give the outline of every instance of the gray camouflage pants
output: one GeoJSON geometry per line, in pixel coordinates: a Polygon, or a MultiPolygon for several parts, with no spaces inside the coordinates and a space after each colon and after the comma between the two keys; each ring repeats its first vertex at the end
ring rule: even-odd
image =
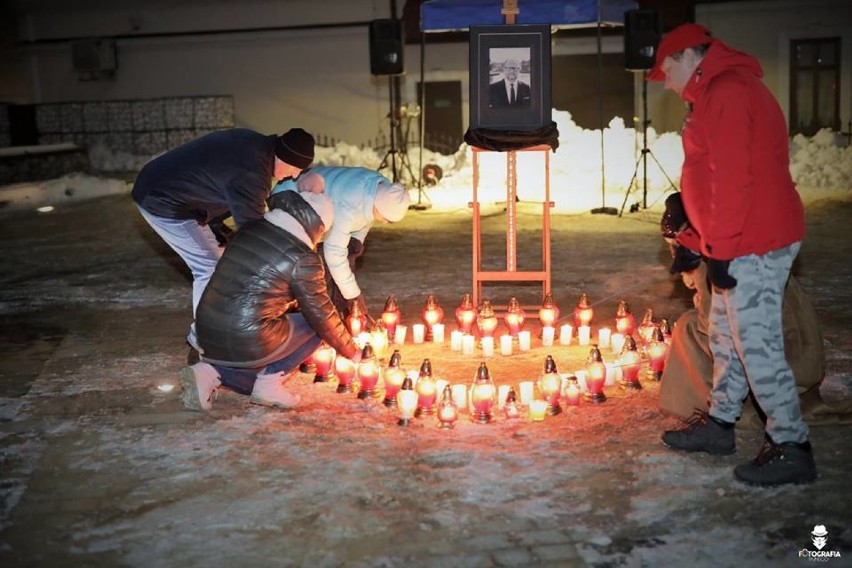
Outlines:
{"type": "Polygon", "coordinates": [[[739,418],[743,403],[750,389],[767,417],[766,433],[777,444],[788,442],[805,442],[808,438],[808,429],[801,417],[798,394],[792,372],[785,358],[782,319],[782,301],[786,282],[800,246],[799,242],[763,255],[749,255],[732,259],[728,272],[739,282],[732,290],[721,290],[713,287],[709,320],[710,347],[714,361],[710,416],[733,423],[739,418]]]}

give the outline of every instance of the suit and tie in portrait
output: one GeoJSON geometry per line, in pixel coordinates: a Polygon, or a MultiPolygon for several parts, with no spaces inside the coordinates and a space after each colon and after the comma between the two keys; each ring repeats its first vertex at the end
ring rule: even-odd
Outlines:
{"type": "Polygon", "coordinates": [[[518,73],[521,69],[520,62],[513,60],[506,60],[503,65],[503,79],[490,84],[489,87],[489,107],[504,107],[529,106],[531,102],[531,90],[529,85],[518,80],[518,73]]]}

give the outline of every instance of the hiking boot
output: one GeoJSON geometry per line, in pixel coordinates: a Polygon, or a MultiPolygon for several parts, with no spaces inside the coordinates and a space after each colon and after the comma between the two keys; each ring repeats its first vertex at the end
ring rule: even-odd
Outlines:
{"type": "Polygon", "coordinates": [[[251,395],[251,402],[260,405],[285,409],[291,409],[299,405],[301,398],[298,394],[291,393],[284,388],[282,383],[288,379],[291,375],[280,372],[268,374],[258,373],[251,395]]]}
{"type": "Polygon", "coordinates": [[[186,367],[180,370],[180,379],[182,386],[182,392],[181,399],[185,408],[189,410],[200,411],[209,411],[211,408],[221,382],[218,374],[214,367],[206,363],[199,363],[186,367]]]}
{"type": "Polygon", "coordinates": [[[736,452],[734,424],[721,421],[709,416],[706,412],[697,410],[691,417],[685,420],[685,425],[682,429],[666,431],[662,437],[662,441],[665,446],[673,449],[688,452],[704,452],[715,455],[727,455],[736,452]]]}
{"type": "Polygon", "coordinates": [[[776,444],[767,436],[760,451],[754,460],[737,466],[733,469],[735,478],[748,484],[762,486],[775,486],[785,484],[802,484],[814,482],[817,478],[817,472],[810,443],[806,441],[802,443],[789,443],[776,444]]]}

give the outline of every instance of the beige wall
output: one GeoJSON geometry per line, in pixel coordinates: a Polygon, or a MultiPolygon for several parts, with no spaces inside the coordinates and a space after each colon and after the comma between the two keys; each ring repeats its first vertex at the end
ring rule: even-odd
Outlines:
{"type": "MultiPolygon", "coordinates": [[[[845,129],[852,118],[852,0],[773,0],[768,1],[740,2],[696,5],[696,21],[707,27],[720,39],[735,48],[755,56],[763,66],[765,83],[773,92],[789,119],[789,43],[791,39],[841,36],[842,51],[841,104],[841,123],[845,129]]],[[[685,112],[682,101],[673,93],[663,91],[660,83],[652,83],[649,87],[649,113],[654,127],[661,131],[674,131],[679,129],[685,112]]]]}

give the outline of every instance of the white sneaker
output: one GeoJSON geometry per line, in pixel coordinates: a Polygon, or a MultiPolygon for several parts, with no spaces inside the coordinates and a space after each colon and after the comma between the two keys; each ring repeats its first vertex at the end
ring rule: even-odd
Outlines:
{"type": "Polygon", "coordinates": [[[255,404],[286,409],[291,409],[297,407],[301,399],[300,395],[291,393],[284,388],[282,383],[290,377],[290,375],[280,372],[269,374],[258,373],[251,395],[251,402],[255,404]]]}
{"type": "Polygon", "coordinates": [[[198,411],[209,411],[212,407],[212,403],[221,384],[218,374],[213,366],[207,363],[200,362],[191,366],[182,368],[180,372],[180,379],[182,386],[182,392],[181,399],[186,409],[198,411]]]}

